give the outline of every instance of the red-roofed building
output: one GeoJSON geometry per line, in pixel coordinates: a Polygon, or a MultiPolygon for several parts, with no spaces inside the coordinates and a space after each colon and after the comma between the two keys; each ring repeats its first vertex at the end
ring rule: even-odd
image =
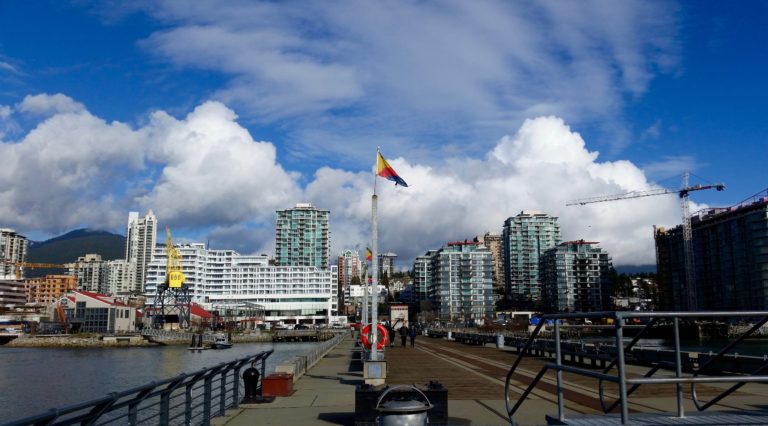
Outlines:
{"type": "MultiPolygon", "coordinates": [[[[194,303],[190,303],[190,327],[194,328],[199,326],[206,327],[210,326],[213,318],[213,314],[205,309],[201,305],[194,303]]],[[[160,310],[157,308],[147,307],[141,315],[143,320],[141,320],[145,327],[152,327],[152,317],[158,314],[160,310]]],[[[171,314],[166,317],[164,321],[161,322],[165,329],[179,329],[179,322],[176,314],[171,314]]]]}
{"type": "Polygon", "coordinates": [[[65,294],[59,302],[63,308],[71,329],[74,331],[100,333],[118,333],[135,331],[137,313],[135,308],[126,304],[119,299],[101,294],[84,291],[75,291],[65,294]]]}

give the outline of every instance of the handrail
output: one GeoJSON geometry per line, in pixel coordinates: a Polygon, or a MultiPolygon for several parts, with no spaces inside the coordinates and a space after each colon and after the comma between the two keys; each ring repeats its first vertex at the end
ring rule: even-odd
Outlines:
{"type": "Polygon", "coordinates": [[[538,315],[539,322],[527,340],[508,372],[505,383],[505,403],[510,423],[515,424],[514,415],[548,370],[554,370],[557,376],[558,419],[564,422],[564,396],[562,378],[562,372],[566,372],[597,379],[599,384],[598,390],[601,407],[607,414],[621,404],[621,423],[625,425],[628,421],[628,397],[642,384],[675,384],[677,388],[677,417],[684,417],[682,385],[690,383],[694,403],[698,411],[705,410],[732,393],[746,383],[768,383],[768,376],[760,375],[768,371],[768,363],[746,375],[727,375],[700,377],[715,362],[722,359],[727,353],[768,321],[768,311],[660,312],[616,311],[609,312],[571,313],[538,315]],[[616,333],[616,352],[602,374],[581,368],[563,365],[562,360],[559,319],[610,318],[614,320],[613,326],[616,333]],[[702,365],[690,377],[683,377],[682,372],[679,320],[685,318],[722,318],[725,317],[754,318],[763,318],[702,365]],[[659,324],[659,319],[673,319],[675,346],[674,353],[675,357],[674,362],[658,362],[641,377],[631,378],[627,377],[625,355],[640,339],[649,330],[659,324]],[[517,368],[540,333],[547,320],[554,320],[555,363],[547,362],[519,398],[513,407],[510,401],[511,380],[517,368]],[[699,383],[736,383],[706,404],[701,404],[697,397],[695,386],[699,383]],[[623,339],[623,327],[625,319],[646,318],[650,320],[634,338],[625,345],[623,339]],[[619,384],[619,398],[606,408],[604,397],[604,380],[619,384]],[[674,367],[674,377],[653,377],[660,369],[674,367]],[[608,374],[615,366],[617,370],[616,376],[608,374]]]}
{"type": "MultiPolygon", "coordinates": [[[[700,372],[705,371],[713,362],[722,358],[730,350],[747,337],[762,327],[768,320],[768,315],[728,345],[719,351],[717,355],[710,359],[693,374],[694,377],[698,376],[700,372]]],[[[732,393],[747,383],[737,383],[714,398],[707,403],[701,405],[696,390],[696,383],[691,383],[691,393],[694,404],[699,411],[703,411],[732,393]]],[[[749,374],[752,375],[757,375],[768,369],[768,363],[749,374]]]]}
{"type": "Polygon", "coordinates": [[[39,414],[2,424],[2,426],[52,425],[60,426],[79,424],[105,424],[112,423],[133,425],[146,423],[149,419],[158,417],[157,424],[191,424],[192,417],[204,416],[198,424],[209,425],[212,417],[223,414],[223,410],[239,405],[239,390],[242,385],[239,372],[242,367],[249,363],[254,366],[260,362],[260,377],[264,378],[266,360],[274,351],[270,350],[215,366],[204,368],[189,374],[183,373],[177,376],[159,381],[155,381],[120,392],[114,392],[102,397],[47,411],[39,414]],[[182,402],[172,405],[170,400],[184,398],[182,402]],[[217,405],[212,404],[214,396],[220,398],[217,405]],[[227,377],[232,377],[229,387],[227,377]],[[217,376],[222,380],[212,380],[217,376]]]}

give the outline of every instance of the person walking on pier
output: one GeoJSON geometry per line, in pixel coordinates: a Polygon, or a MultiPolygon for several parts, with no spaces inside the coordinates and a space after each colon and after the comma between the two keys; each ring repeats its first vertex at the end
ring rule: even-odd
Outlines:
{"type": "Polygon", "coordinates": [[[410,344],[413,349],[415,346],[415,342],[417,333],[416,326],[415,324],[412,324],[409,329],[410,344]]]}
{"type": "Polygon", "coordinates": [[[391,321],[389,321],[387,325],[388,334],[389,338],[389,345],[390,347],[394,347],[394,340],[395,338],[394,327],[391,321]]]}
{"type": "Polygon", "coordinates": [[[399,330],[401,338],[402,347],[406,347],[406,343],[408,335],[408,327],[403,323],[400,328],[399,330]]]}

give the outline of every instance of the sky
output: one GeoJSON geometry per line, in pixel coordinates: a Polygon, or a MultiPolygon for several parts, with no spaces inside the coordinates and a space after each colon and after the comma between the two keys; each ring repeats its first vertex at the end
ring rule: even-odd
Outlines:
{"type": "Polygon", "coordinates": [[[766,188],[768,69],[768,2],[668,1],[404,1],[172,1],[77,1],[0,1],[0,225],[39,241],[85,226],[124,234],[129,211],[155,212],[161,231],[170,226],[175,242],[208,242],[212,248],[274,254],[275,212],[305,201],[330,211],[332,252],[370,247],[373,168],[377,148],[409,186],[405,188],[379,178],[379,250],[397,252],[399,268],[409,269],[414,257],[449,242],[502,231],[504,219],[531,210],[558,216],[563,240],[596,240],[612,256],[614,265],[654,265],[653,226],[673,227],[681,222],[681,205],[675,194],[567,207],[568,200],[660,188],[680,189],[684,172],[691,172],[690,184],[725,183],[726,191],[703,190],[691,193],[692,210],[735,205],[766,188]]]}

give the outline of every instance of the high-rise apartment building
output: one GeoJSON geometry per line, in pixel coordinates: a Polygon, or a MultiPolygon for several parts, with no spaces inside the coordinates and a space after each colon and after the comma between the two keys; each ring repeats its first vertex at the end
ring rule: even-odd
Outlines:
{"type": "Polygon", "coordinates": [[[0,264],[0,279],[12,280],[16,278],[16,267],[15,263],[25,262],[28,246],[28,241],[26,237],[17,233],[12,229],[4,228],[0,228],[0,260],[4,260],[0,264]]]}
{"type": "Polygon", "coordinates": [[[87,254],[78,258],[74,265],[74,271],[72,267],[69,272],[77,277],[77,289],[102,294],[107,294],[108,290],[107,285],[108,271],[101,256],[97,254],[87,254]]]}
{"type": "Polygon", "coordinates": [[[108,291],[105,293],[112,296],[124,296],[132,293],[132,292],[129,286],[129,272],[128,263],[123,259],[117,259],[115,260],[110,260],[105,262],[105,266],[108,270],[107,277],[107,285],[108,291]]]}
{"type": "Polygon", "coordinates": [[[416,257],[414,261],[413,272],[412,300],[414,303],[432,299],[432,295],[429,293],[432,280],[431,266],[432,264],[432,258],[436,252],[436,250],[430,250],[424,255],[416,257]]]}
{"type": "Polygon", "coordinates": [[[477,242],[468,242],[453,242],[438,250],[431,257],[431,279],[429,292],[432,296],[432,302],[439,318],[448,321],[466,321],[471,320],[480,321],[492,317],[494,312],[492,288],[492,255],[486,247],[477,242]]]}
{"type": "Polygon", "coordinates": [[[125,260],[128,265],[128,290],[138,292],[144,291],[144,287],[146,280],[146,271],[148,266],[152,259],[152,255],[155,248],[156,242],[157,220],[151,209],[144,218],[140,218],[138,212],[130,212],[127,227],[125,260]]]}
{"type": "MultiPolygon", "coordinates": [[[[740,205],[729,208],[710,209],[692,217],[692,236],[696,305],[698,310],[768,310],[768,196],[761,196],[740,205]]],[[[682,225],[668,230],[660,227],[655,229],[660,310],[688,310],[682,230],[682,225]]]]}
{"type": "Polygon", "coordinates": [[[504,270],[502,244],[502,236],[497,234],[492,234],[488,232],[476,239],[488,248],[492,255],[494,264],[493,269],[493,286],[494,290],[499,289],[500,293],[504,287],[504,270]]]}
{"type": "Polygon", "coordinates": [[[338,271],[339,307],[346,307],[350,302],[349,296],[350,292],[350,286],[354,277],[360,278],[361,270],[361,262],[357,251],[350,250],[346,250],[337,258],[338,271]]]}
{"type": "Polygon", "coordinates": [[[541,279],[539,275],[539,264],[541,255],[548,249],[553,247],[560,243],[560,230],[557,218],[544,213],[532,211],[523,211],[516,216],[508,218],[504,223],[502,238],[502,245],[504,268],[505,290],[507,298],[515,308],[533,309],[540,300],[541,294],[541,279]]]}
{"type": "Polygon", "coordinates": [[[392,275],[395,271],[395,259],[397,258],[397,254],[390,252],[384,253],[378,253],[379,276],[378,274],[380,280],[385,274],[389,277],[392,277],[392,275]]]}
{"type": "Polygon", "coordinates": [[[276,234],[276,249],[275,262],[277,266],[308,266],[326,269],[329,267],[330,249],[329,211],[316,209],[311,203],[299,203],[293,208],[285,210],[277,211],[276,234]]]}
{"type": "Polygon", "coordinates": [[[586,312],[606,310],[611,310],[609,273],[611,266],[611,257],[599,247],[596,242],[586,242],[581,240],[565,242],[547,250],[542,254],[540,271],[542,282],[542,303],[545,310],[549,312],[586,312]]]}

